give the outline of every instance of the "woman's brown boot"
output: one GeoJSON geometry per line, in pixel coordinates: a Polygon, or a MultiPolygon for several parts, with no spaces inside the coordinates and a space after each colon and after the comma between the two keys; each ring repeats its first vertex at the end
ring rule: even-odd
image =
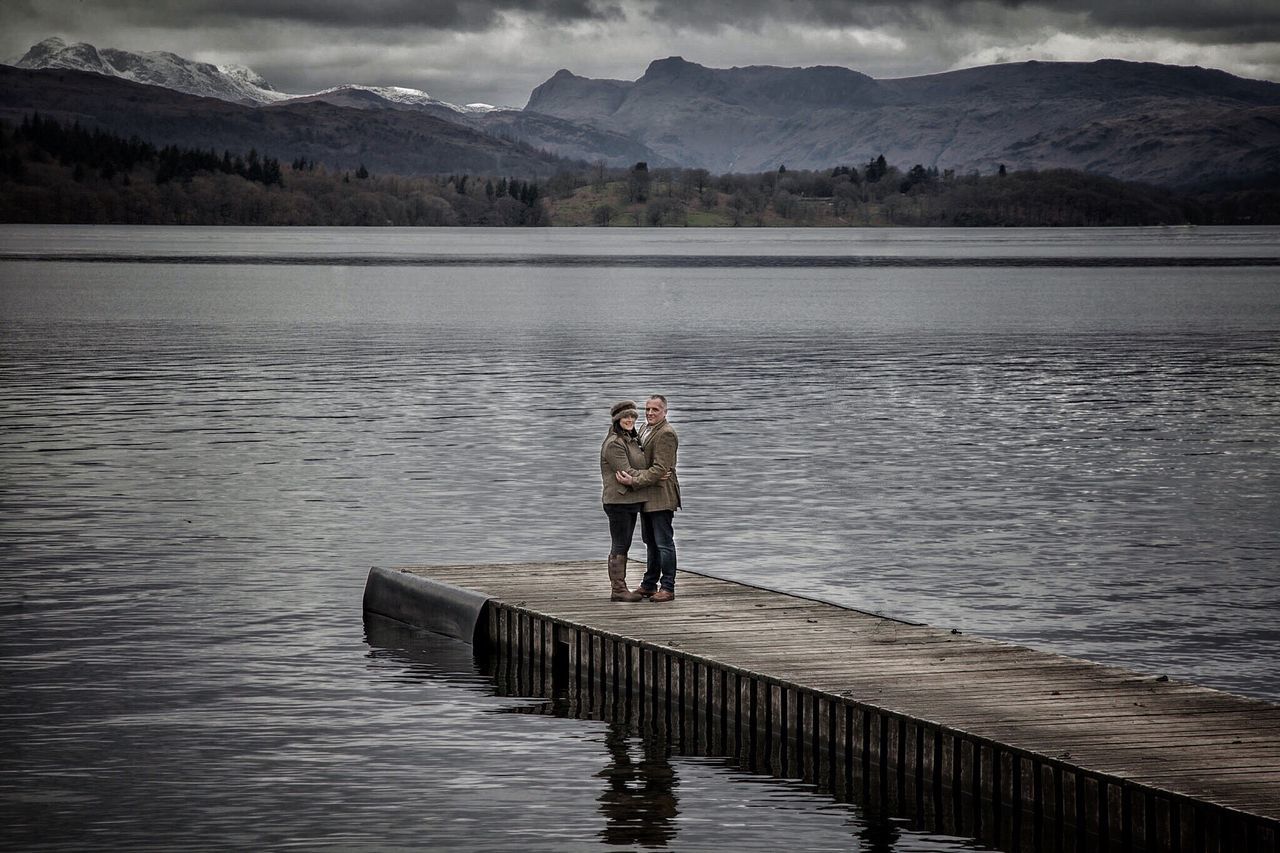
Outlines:
{"type": "Polygon", "coordinates": [[[608,572],[611,588],[610,601],[637,602],[642,601],[642,596],[638,593],[629,591],[626,581],[626,575],[627,555],[623,554],[615,555],[611,554],[608,559],[608,572]]]}

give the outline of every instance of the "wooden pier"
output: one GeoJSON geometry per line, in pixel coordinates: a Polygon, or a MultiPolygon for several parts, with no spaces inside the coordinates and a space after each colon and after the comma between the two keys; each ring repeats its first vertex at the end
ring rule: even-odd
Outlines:
{"type": "Polygon", "coordinates": [[[779,775],[807,778],[848,799],[866,798],[929,829],[970,837],[1009,851],[1191,851],[1209,853],[1280,853],[1280,705],[1005,643],[871,615],[835,605],[682,570],[674,603],[610,603],[603,561],[414,567],[370,572],[365,608],[419,626],[434,604],[410,580],[425,578],[477,593],[478,642],[486,644],[507,666],[521,666],[539,695],[570,694],[603,708],[625,705],[668,726],[710,754],[736,755],[779,775]]]}

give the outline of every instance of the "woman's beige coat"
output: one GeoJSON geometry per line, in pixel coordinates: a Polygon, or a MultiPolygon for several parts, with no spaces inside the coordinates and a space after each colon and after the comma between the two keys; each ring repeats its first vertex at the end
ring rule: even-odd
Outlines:
{"type": "Polygon", "coordinates": [[[602,444],[600,455],[600,467],[603,487],[602,502],[606,504],[641,504],[648,498],[649,490],[629,487],[618,482],[615,476],[616,471],[633,470],[646,467],[645,455],[637,440],[629,435],[621,435],[612,428],[602,444]]]}

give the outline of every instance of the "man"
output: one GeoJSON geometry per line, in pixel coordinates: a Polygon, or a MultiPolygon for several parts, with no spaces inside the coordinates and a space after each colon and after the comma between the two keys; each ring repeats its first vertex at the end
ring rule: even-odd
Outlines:
{"type": "Polygon", "coordinates": [[[647,488],[648,492],[641,513],[641,533],[647,549],[647,568],[640,586],[636,592],[654,602],[669,602],[675,598],[676,553],[673,529],[674,512],[681,506],[679,483],[676,474],[678,439],[675,429],[667,422],[667,399],[662,395],[656,394],[649,397],[645,405],[646,430],[642,437],[642,447],[647,468],[643,470],[630,469],[616,473],[617,481],[636,488],[647,488]]]}

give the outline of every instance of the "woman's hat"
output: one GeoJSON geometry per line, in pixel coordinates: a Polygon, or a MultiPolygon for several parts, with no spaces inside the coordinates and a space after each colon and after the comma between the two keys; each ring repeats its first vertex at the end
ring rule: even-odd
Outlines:
{"type": "Polygon", "coordinates": [[[616,403],[612,406],[610,414],[612,419],[615,423],[624,417],[638,417],[638,412],[636,402],[628,400],[616,403]]]}

